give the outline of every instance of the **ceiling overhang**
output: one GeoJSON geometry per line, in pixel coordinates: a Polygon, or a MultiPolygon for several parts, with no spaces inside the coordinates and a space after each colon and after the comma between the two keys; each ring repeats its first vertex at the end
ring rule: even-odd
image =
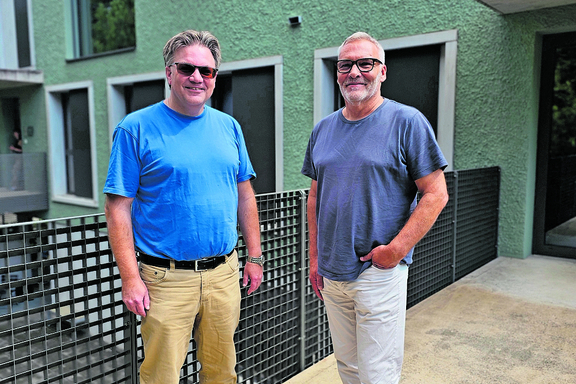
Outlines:
{"type": "Polygon", "coordinates": [[[0,89],[16,88],[26,86],[44,84],[44,79],[43,72],[41,71],[24,69],[15,70],[9,69],[0,69],[0,89]]]}
{"type": "Polygon", "coordinates": [[[576,4],[576,0],[478,0],[478,1],[503,14],[509,14],[535,10],[576,4]]]}

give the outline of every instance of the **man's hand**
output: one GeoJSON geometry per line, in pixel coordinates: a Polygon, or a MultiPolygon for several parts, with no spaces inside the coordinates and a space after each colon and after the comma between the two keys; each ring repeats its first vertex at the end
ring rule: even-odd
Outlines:
{"type": "MultiPolygon", "coordinates": [[[[260,229],[257,206],[254,192],[250,180],[238,183],[238,218],[239,224],[249,255],[255,255],[262,254],[260,238],[260,229]]],[[[256,264],[247,262],[244,269],[243,282],[245,288],[250,280],[250,287],[247,293],[248,295],[255,291],[261,284],[263,276],[263,267],[256,264]]]]}
{"type": "Polygon", "coordinates": [[[307,202],[307,212],[309,235],[309,265],[310,269],[309,276],[314,291],[319,298],[323,301],[323,297],[321,292],[324,288],[323,277],[318,274],[318,259],[317,236],[318,231],[316,217],[317,184],[317,180],[312,180],[307,202]]]}
{"type": "Polygon", "coordinates": [[[381,245],[373,249],[370,253],[360,258],[361,261],[372,260],[373,265],[378,268],[385,269],[394,268],[423,237],[430,229],[447,202],[449,197],[447,191],[444,173],[441,169],[437,170],[415,181],[418,190],[422,195],[418,204],[408,220],[404,226],[392,241],[387,245],[381,245]]]}
{"type": "Polygon", "coordinates": [[[248,261],[245,265],[243,276],[243,287],[247,286],[250,280],[250,286],[247,293],[249,296],[253,292],[258,289],[261,284],[263,277],[263,267],[257,264],[253,263],[248,263],[248,261]]]}
{"type": "Polygon", "coordinates": [[[382,269],[391,269],[396,267],[405,255],[402,254],[395,251],[392,246],[388,245],[381,245],[371,250],[371,252],[364,256],[360,257],[360,261],[365,261],[372,260],[373,265],[377,268],[382,269]]]}
{"type": "Polygon", "coordinates": [[[147,288],[143,281],[139,278],[134,278],[130,280],[122,282],[122,298],[129,311],[130,311],[137,315],[144,317],[146,316],[146,312],[150,307],[150,300],[147,288]]]}
{"type": "Polygon", "coordinates": [[[317,296],[323,301],[323,297],[321,291],[322,290],[324,289],[323,278],[319,273],[318,275],[318,269],[317,264],[310,263],[310,271],[309,276],[311,284],[317,296]]]}

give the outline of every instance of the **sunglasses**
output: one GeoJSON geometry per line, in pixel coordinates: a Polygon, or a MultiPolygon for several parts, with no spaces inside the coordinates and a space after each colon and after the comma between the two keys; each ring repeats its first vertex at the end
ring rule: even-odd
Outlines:
{"type": "Polygon", "coordinates": [[[177,70],[181,75],[189,77],[198,69],[200,74],[202,77],[211,79],[215,77],[218,70],[214,68],[203,66],[197,66],[190,64],[176,62],[168,66],[175,65],[177,70]]]}
{"type": "Polygon", "coordinates": [[[337,61],[336,65],[338,73],[349,73],[352,69],[355,64],[358,68],[360,72],[370,72],[374,67],[375,63],[384,64],[380,60],[373,58],[362,58],[354,61],[352,60],[341,60],[337,61]]]}

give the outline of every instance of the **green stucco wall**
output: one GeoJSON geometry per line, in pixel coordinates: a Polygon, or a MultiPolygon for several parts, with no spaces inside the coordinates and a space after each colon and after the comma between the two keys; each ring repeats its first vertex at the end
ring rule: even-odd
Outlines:
{"type": "MultiPolygon", "coordinates": [[[[538,33],[576,29],[576,6],[571,6],[503,16],[474,0],[392,0],[382,1],[292,0],[164,1],[136,0],[137,49],[132,52],[67,63],[64,59],[66,53],[63,2],[56,0],[33,1],[35,39],[37,68],[44,70],[45,86],[93,79],[96,110],[99,191],[103,185],[107,170],[109,145],[108,140],[106,78],[163,70],[161,51],[167,39],[185,29],[208,29],[220,39],[224,62],[276,55],[284,56],[284,189],[307,188],[310,182],[299,173],[308,137],[313,127],[313,61],[315,49],[338,46],[350,33],[363,29],[379,40],[454,29],[458,30],[457,83],[454,143],[454,170],[498,165],[502,168],[502,179],[499,242],[499,255],[524,258],[531,252],[538,95],[538,33]],[[302,15],[302,25],[295,28],[288,26],[288,16],[302,15]]],[[[33,122],[23,121],[23,126],[34,125],[37,133],[26,143],[26,150],[47,151],[44,92],[30,91],[33,95],[29,105],[22,107],[25,114],[37,109],[33,122]]],[[[61,217],[103,211],[102,197],[99,210],[52,203],[48,217],[61,217]]]]}

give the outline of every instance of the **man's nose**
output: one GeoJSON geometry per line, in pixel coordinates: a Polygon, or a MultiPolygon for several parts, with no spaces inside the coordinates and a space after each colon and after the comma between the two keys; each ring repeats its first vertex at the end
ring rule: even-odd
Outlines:
{"type": "Polygon", "coordinates": [[[194,72],[189,76],[189,80],[190,80],[194,82],[202,82],[203,80],[203,79],[200,73],[199,68],[195,68],[194,72]]]}
{"type": "Polygon", "coordinates": [[[357,63],[354,63],[349,73],[349,76],[355,77],[355,78],[360,76],[361,74],[361,72],[358,67],[357,63]]]}

